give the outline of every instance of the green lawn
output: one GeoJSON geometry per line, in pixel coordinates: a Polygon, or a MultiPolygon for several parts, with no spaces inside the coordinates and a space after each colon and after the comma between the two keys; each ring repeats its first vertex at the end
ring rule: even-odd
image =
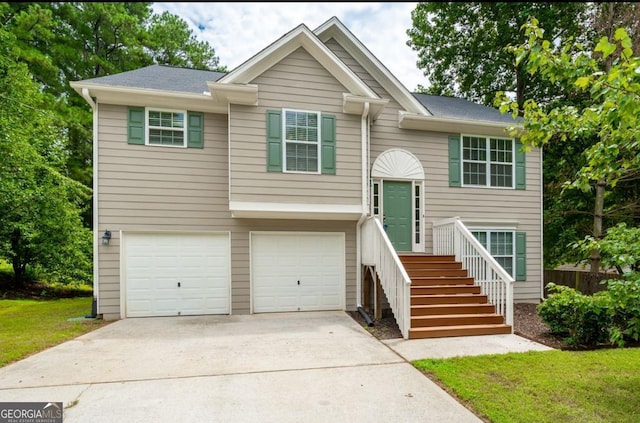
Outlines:
{"type": "Polygon", "coordinates": [[[560,351],[518,353],[437,360],[417,360],[413,364],[454,395],[482,418],[493,423],[514,422],[556,423],[629,422],[640,423],[640,348],[628,348],[580,352],[560,351]]]}
{"type": "Polygon", "coordinates": [[[0,300],[0,367],[88,332],[106,324],[103,320],[88,319],[81,321],[70,321],[66,319],[83,317],[91,312],[92,297],[79,297],[77,298],[46,300],[0,300]]]}

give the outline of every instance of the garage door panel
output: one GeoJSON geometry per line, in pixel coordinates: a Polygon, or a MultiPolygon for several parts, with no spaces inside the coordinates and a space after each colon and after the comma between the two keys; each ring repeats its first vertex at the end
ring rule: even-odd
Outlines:
{"type": "Polygon", "coordinates": [[[344,234],[334,233],[254,233],[251,237],[253,312],[305,311],[320,310],[337,310],[344,309],[344,265],[345,259],[344,234]]]}
{"type": "Polygon", "coordinates": [[[229,234],[149,234],[133,233],[125,235],[126,282],[126,315],[132,317],[213,314],[229,314],[229,234]]]}

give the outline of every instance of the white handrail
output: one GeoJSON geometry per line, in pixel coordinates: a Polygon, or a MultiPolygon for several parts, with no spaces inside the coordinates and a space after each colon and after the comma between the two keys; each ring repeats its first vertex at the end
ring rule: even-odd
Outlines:
{"type": "Polygon", "coordinates": [[[410,324],[410,301],[411,281],[387,235],[378,219],[374,217],[370,217],[363,223],[361,232],[362,240],[362,265],[375,266],[381,284],[400,330],[404,339],[408,339],[410,324]]]}
{"type": "Polygon", "coordinates": [[[514,279],[506,271],[473,235],[458,217],[454,217],[433,223],[433,251],[435,255],[455,255],[457,261],[461,262],[468,273],[482,289],[483,293],[488,296],[488,301],[496,306],[496,311],[505,317],[506,324],[513,326],[513,287],[514,279]]]}

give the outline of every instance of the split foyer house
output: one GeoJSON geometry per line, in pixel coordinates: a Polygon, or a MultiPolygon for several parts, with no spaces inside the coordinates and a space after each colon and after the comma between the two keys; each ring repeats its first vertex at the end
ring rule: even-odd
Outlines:
{"type": "Polygon", "coordinates": [[[405,338],[512,332],[513,301],[538,302],[542,295],[542,238],[541,153],[535,149],[525,153],[505,129],[515,122],[496,110],[460,99],[410,93],[335,16],[313,31],[301,24],[230,72],[222,73],[156,65],[118,74],[71,83],[94,109],[94,290],[98,314],[106,319],[185,315],[369,309],[388,304],[405,338]]]}

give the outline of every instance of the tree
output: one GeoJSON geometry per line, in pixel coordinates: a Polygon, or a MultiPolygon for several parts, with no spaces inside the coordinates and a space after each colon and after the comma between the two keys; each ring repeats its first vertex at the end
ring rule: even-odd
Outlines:
{"type": "MultiPolygon", "coordinates": [[[[92,115],[88,104],[70,86],[68,82],[98,77],[135,69],[156,63],[210,70],[221,70],[214,50],[208,43],[197,40],[182,19],[166,12],[161,15],[154,14],[150,2],[74,2],[18,3],[2,3],[0,7],[0,23],[6,31],[16,36],[16,52],[18,60],[27,64],[32,75],[39,82],[44,93],[58,100],[50,103],[51,109],[62,121],[68,134],[68,157],[64,173],[88,187],[92,187],[92,115]]],[[[84,220],[86,227],[92,225],[90,197],[85,208],[84,220]]]]}
{"type": "Polygon", "coordinates": [[[424,91],[438,95],[454,95],[492,106],[496,92],[512,92],[521,108],[526,98],[551,98],[557,95],[553,85],[525,71],[525,62],[516,63],[513,58],[505,49],[508,45],[524,41],[521,26],[532,16],[536,16],[550,38],[554,39],[564,36],[577,36],[583,27],[581,25],[585,18],[586,3],[476,2],[427,2],[418,4],[412,12],[412,28],[406,32],[411,37],[407,44],[418,53],[417,67],[422,69],[430,84],[429,88],[419,87],[424,91]]]}
{"type": "MultiPolygon", "coordinates": [[[[527,72],[538,75],[551,82],[562,86],[575,96],[588,99],[577,104],[562,104],[548,109],[532,99],[526,100],[522,108],[503,94],[498,96],[497,103],[502,111],[524,116],[524,131],[517,134],[526,147],[542,147],[550,143],[571,143],[577,140],[594,140],[584,152],[584,163],[575,177],[564,184],[564,188],[576,188],[594,195],[594,223],[592,236],[599,241],[603,232],[602,222],[606,189],[615,187],[622,181],[640,173],[640,156],[638,152],[640,137],[640,57],[633,57],[632,40],[623,28],[616,29],[612,38],[602,36],[592,50],[571,39],[565,41],[558,49],[552,41],[544,38],[544,32],[535,18],[524,25],[527,42],[509,49],[515,56],[517,63],[525,63],[527,72]]],[[[598,272],[600,267],[600,256],[599,247],[591,250],[591,272],[598,272]]]]}
{"type": "Polygon", "coordinates": [[[33,81],[26,65],[17,60],[16,53],[19,49],[16,37],[0,28],[0,158],[0,256],[9,260],[13,267],[16,282],[22,285],[28,265],[48,272],[49,278],[64,281],[73,280],[87,282],[91,281],[91,233],[83,228],[81,218],[82,204],[90,194],[90,190],[63,174],[66,164],[66,132],[51,109],[50,98],[41,92],[39,84],[33,81]]]}

